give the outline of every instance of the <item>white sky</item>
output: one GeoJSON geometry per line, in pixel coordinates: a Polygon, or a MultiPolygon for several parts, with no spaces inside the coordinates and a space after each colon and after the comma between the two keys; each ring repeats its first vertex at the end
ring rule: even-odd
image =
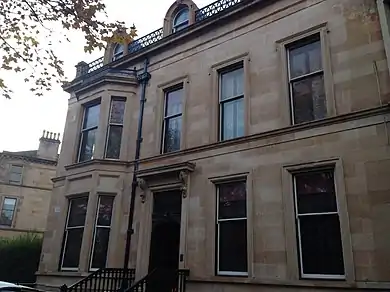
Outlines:
{"type": "MultiPolygon", "coordinates": [[[[14,151],[29,150],[37,149],[39,141],[43,130],[61,133],[62,139],[66,116],[68,95],[59,85],[55,85],[52,91],[41,97],[37,97],[30,92],[28,86],[24,85],[23,77],[15,73],[10,73],[9,78],[12,82],[7,84],[15,91],[11,100],[6,100],[0,96],[0,150],[14,151]]],[[[130,26],[134,23],[137,28],[139,37],[147,34],[163,26],[163,19],[167,10],[175,0],[145,0],[141,1],[119,0],[104,0],[107,7],[107,12],[110,19],[124,21],[130,26]]],[[[57,55],[65,62],[64,68],[66,77],[70,80],[74,78],[75,74],[75,65],[80,61],[90,62],[104,54],[98,51],[90,55],[85,54],[83,50],[84,43],[82,38],[78,33],[71,36],[71,43],[65,43],[56,50],[57,55]]],[[[216,0],[193,0],[200,8],[215,1],[216,0]]]]}

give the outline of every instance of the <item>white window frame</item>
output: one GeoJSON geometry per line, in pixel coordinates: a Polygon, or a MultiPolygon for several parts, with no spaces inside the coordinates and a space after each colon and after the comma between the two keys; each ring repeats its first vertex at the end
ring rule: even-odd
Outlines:
{"type": "Polygon", "coordinates": [[[164,91],[164,96],[163,117],[163,122],[161,144],[161,151],[160,149],[161,154],[176,152],[181,150],[182,139],[183,123],[183,118],[184,96],[184,85],[182,84],[177,84],[177,85],[169,88],[164,91]],[[170,151],[165,151],[165,147],[166,127],[167,123],[169,120],[180,117],[181,119],[181,123],[182,127],[180,133],[180,143],[179,148],[178,150],[170,151]],[[182,91],[181,102],[181,109],[180,113],[169,115],[167,115],[168,97],[169,93],[173,92],[181,90],[182,91]]]}
{"type": "Polygon", "coordinates": [[[189,25],[189,9],[188,7],[184,7],[181,9],[176,13],[172,23],[172,32],[174,33],[183,29],[189,25]],[[176,23],[176,21],[179,15],[185,11],[186,9],[187,11],[187,19],[179,23],[176,23]]]}
{"type": "Polygon", "coordinates": [[[121,149],[120,149],[119,150],[119,157],[117,158],[108,158],[107,155],[107,150],[109,142],[109,138],[110,130],[111,126],[116,127],[120,127],[122,128],[122,132],[121,143],[118,148],[121,148],[121,147],[123,135],[124,119],[124,117],[126,109],[126,98],[124,97],[116,97],[116,96],[111,98],[110,108],[110,112],[109,114],[107,131],[106,136],[106,141],[104,155],[105,159],[117,160],[121,159],[120,158],[121,149]],[[115,101],[121,101],[125,103],[125,107],[122,119],[123,119],[123,122],[121,123],[111,123],[112,108],[114,100],[115,101]]]}
{"type": "Polygon", "coordinates": [[[12,227],[14,223],[15,215],[17,209],[18,199],[14,197],[11,197],[7,196],[3,198],[2,201],[0,212],[1,213],[4,209],[5,200],[7,199],[14,200],[15,202],[12,214],[11,223],[10,225],[0,224],[0,226],[5,227],[12,227]]]}
{"type": "Polygon", "coordinates": [[[10,166],[9,183],[13,185],[21,185],[23,181],[24,166],[22,165],[15,164],[11,164],[10,166]],[[11,178],[11,174],[16,173],[12,171],[13,169],[13,167],[20,167],[21,169],[20,177],[20,181],[12,181],[11,178]]]}
{"type": "MultiPolygon", "coordinates": [[[[312,274],[304,274],[303,269],[303,262],[302,255],[303,253],[301,243],[301,239],[300,224],[299,217],[314,216],[333,215],[337,214],[340,222],[339,202],[338,204],[336,185],[335,177],[336,173],[334,168],[330,166],[327,167],[316,168],[308,169],[303,169],[292,174],[293,182],[294,204],[294,211],[295,221],[297,236],[297,242],[299,261],[299,267],[300,275],[302,279],[317,279],[340,280],[345,280],[346,278],[345,256],[343,246],[342,248],[344,267],[344,275],[334,275],[312,274]],[[323,171],[333,171],[333,183],[335,191],[335,198],[337,211],[333,212],[322,212],[312,213],[298,214],[298,199],[296,185],[296,174],[320,172],[323,171]]],[[[343,241],[342,232],[341,226],[339,226],[341,241],[343,241]]]]}
{"type": "MultiPolygon", "coordinates": [[[[323,56],[323,46],[320,31],[308,36],[301,39],[288,44],[286,48],[287,69],[288,79],[288,84],[290,101],[290,105],[291,121],[292,125],[295,125],[294,106],[294,100],[292,84],[296,81],[306,80],[308,78],[315,76],[322,76],[323,80],[324,93],[325,97],[325,102],[326,116],[328,116],[327,98],[326,91],[325,76],[323,56]],[[299,44],[303,42],[306,39],[311,39],[309,38],[318,39],[311,42],[307,42],[306,45],[311,44],[315,42],[319,42],[321,51],[320,50],[321,65],[321,69],[316,71],[305,74],[292,78],[291,75],[290,54],[289,54],[292,49],[288,48],[291,46],[295,46],[300,47],[299,44]]],[[[309,120],[304,122],[310,122],[309,120]]]]}
{"type": "MultiPolygon", "coordinates": [[[[248,197],[247,180],[238,179],[236,180],[231,180],[223,182],[216,184],[217,196],[216,212],[216,216],[217,234],[218,234],[216,248],[216,253],[217,267],[216,271],[218,276],[249,276],[249,269],[247,265],[247,272],[222,271],[221,271],[219,267],[220,261],[220,226],[219,222],[238,221],[245,221],[248,226],[248,214],[247,201],[248,197]],[[246,217],[237,218],[223,219],[219,219],[219,206],[220,186],[222,185],[232,183],[239,183],[244,181],[246,185],[246,196],[245,198],[246,202],[245,207],[246,205],[246,217]]],[[[245,241],[249,240],[248,239],[248,228],[245,241]]],[[[248,257],[248,241],[247,243],[247,259],[248,257]]]]}
{"type": "MultiPolygon", "coordinates": [[[[93,102],[89,104],[84,105],[82,123],[80,132],[79,143],[77,159],[77,163],[92,160],[94,159],[95,148],[93,149],[91,159],[87,160],[80,161],[81,153],[83,142],[83,140],[85,133],[88,133],[93,130],[98,130],[99,126],[99,123],[95,126],[87,128],[84,129],[84,125],[86,120],[86,114],[88,109],[95,106],[99,106],[99,118],[100,116],[101,104],[99,99],[99,101],[93,102]]],[[[96,146],[96,142],[95,140],[95,144],[96,146]]]]}
{"type": "Polygon", "coordinates": [[[243,62],[239,62],[237,63],[232,65],[226,68],[219,70],[218,75],[218,81],[219,87],[218,85],[218,90],[219,100],[218,98],[219,106],[219,141],[226,141],[237,138],[242,137],[245,135],[245,112],[244,115],[244,134],[243,136],[239,136],[229,139],[224,139],[223,136],[224,125],[223,116],[224,118],[223,108],[224,104],[238,100],[241,100],[245,109],[245,73],[244,69],[245,70],[243,62]],[[242,69],[243,73],[242,79],[243,93],[239,95],[233,96],[224,100],[222,100],[222,86],[223,88],[222,79],[222,75],[242,69]]]}
{"type": "MultiPolygon", "coordinates": [[[[78,229],[82,228],[84,233],[86,223],[86,219],[85,218],[84,225],[80,226],[73,226],[69,228],[68,226],[70,214],[71,207],[74,199],[84,198],[89,198],[86,196],[81,196],[83,197],[71,198],[69,200],[68,209],[67,213],[65,229],[64,233],[65,235],[62,251],[61,258],[61,265],[60,267],[61,271],[78,271],[79,267],[73,267],[75,268],[67,267],[63,267],[64,260],[65,258],[65,254],[68,236],[68,230],[74,229],[78,229]]],[[[87,205],[88,203],[88,199],[87,200],[87,205]]],[[[86,217],[87,219],[87,215],[86,213],[86,217]]],[[[81,250],[80,248],[80,252],[81,254],[81,250]]]]}
{"type": "MultiPolygon", "coordinates": [[[[114,195],[99,195],[98,200],[97,208],[95,217],[94,228],[93,238],[91,252],[89,267],[90,272],[91,271],[95,271],[99,269],[100,268],[94,268],[92,267],[94,251],[95,247],[95,241],[96,237],[97,229],[100,228],[110,229],[110,232],[111,234],[112,222],[113,209],[115,197],[114,195]],[[102,197],[110,197],[113,199],[112,204],[112,212],[111,217],[110,224],[109,226],[99,225],[98,224],[99,209],[100,205],[100,201],[102,197]]],[[[107,260],[108,252],[108,248],[107,251],[106,258],[107,260]]]]}

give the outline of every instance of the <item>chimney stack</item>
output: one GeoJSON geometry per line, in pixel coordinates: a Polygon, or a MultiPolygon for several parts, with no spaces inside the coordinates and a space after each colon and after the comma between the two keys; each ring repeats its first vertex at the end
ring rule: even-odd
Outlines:
{"type": "Polygon", "coordinates": [[[57,160],[58,156],[58,152],[60,143],[60,133],[55,133],[44,130],[42,136],[39,141],[40,141],[39,146],[37,153],[37,157],[50,160],[57,160]]]}

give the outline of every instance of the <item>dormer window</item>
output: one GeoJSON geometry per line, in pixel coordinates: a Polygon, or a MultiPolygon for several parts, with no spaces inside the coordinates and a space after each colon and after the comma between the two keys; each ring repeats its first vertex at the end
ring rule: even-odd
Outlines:
{"type": "Polygon", "coordinates": [[[120,44],[117,44],[114,49],[113,58],[112,56],[112,61],[115,61],[121,58],[122,56],[123,58],[124,50],[124,46],[120,44]]]}
{"type": "Polygon", "coordinates": [[[188,7],[185,7],[178,11],[173,20],[173,32],[175,32],[183,29],[189,25],[189,11],[188,7]]]}

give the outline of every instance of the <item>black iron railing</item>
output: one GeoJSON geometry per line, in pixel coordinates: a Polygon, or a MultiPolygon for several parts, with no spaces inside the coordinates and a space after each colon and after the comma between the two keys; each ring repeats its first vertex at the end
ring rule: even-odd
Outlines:
{"type": "Polygon", "coordinates": [[[119,291],[122,287],[131,287],[134,281],[135,277],[135,270],[133,269],[107,268],[103,268],[105,269],[100,269],[92,273],[85,278],[77,282],[70,286],[64,285],[60,288],[61,292],[115,292],[119,291]]]}
{"type": "Polygon", "coordinates": [[[186,281],[189,275],[189,270],[179,270],[159,269],[154,270],[143,278],[135,283],[128,289],[124,292],[156,292],[154,291],[163,292],[186,292],[186,281]]]}
{"type": "Polygon", "coordinates": [[[198,22],[206,19],[221,12],[234,6],[246,0],[218,0],[200,9],[195,12],[195,21],[198,22]]]}
{"type": "MultiPolygon", "coordinates": [[[[199,22],[229,9],[246,0],[218,0],[200,9],[195,12],[195,22],[199,22]]],[[[163,28],[161,28],[133,41],[129,46],[128,50],[128,54],[133,54],[145,48],[162,40],[163,38],[163,28]]],[[[90,73],[99,69],[104,66],[104,58],[100,57],[86,65],[85,69],[83,69],[80,75],[84,75],[90,73]]]]}

